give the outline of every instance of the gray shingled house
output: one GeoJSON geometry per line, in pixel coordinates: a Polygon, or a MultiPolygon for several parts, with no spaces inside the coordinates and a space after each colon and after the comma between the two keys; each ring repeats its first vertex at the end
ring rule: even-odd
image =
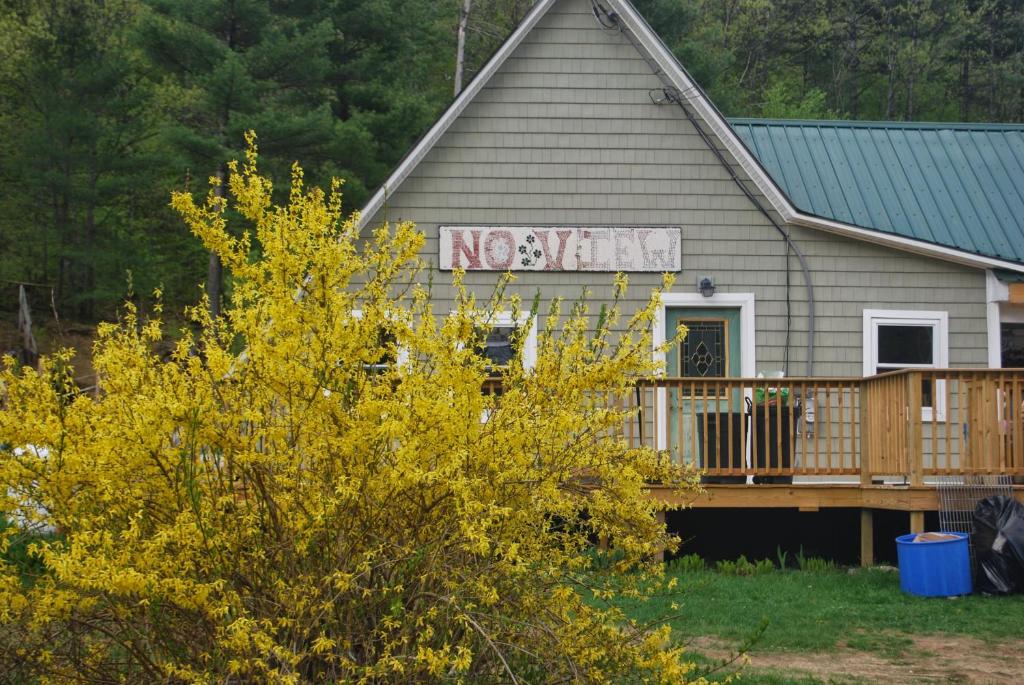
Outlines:
{"type": "MultiPolygon", "coordinates": [[[[498,271],[521,271],[515,286],[523,295],[574,296],[587,286],[598,300],[610,293],[613,271],[629,271],[633,297],[643,301],[664,270],[679,274],[673,293],[665,295],[654,337],[682,322],[691,330],[684,344],[667,358],[668,378],[645,383],[631,400],[637,419],[623,430],[628,439],[656,446],[705,467],[714,497],[694,504],[719,507],[861,508],[865,533],[862,557],[870,561],[872,509],[909,510],[914,530],[937,505],[934,478],[983,474],[1024,477],[1024,373],[1003,368],[1024,366],[1024,126],[810,121],[726,120],[627,0],[539,0],[522,24],[422,139],[363,210],[364,226],[411,219],[427,234],[426,255],[441,269],[466,268],[466,283],[489,293],[498,271]]],[[[492,348],[502,354],[500,329],[492,348]]]]}

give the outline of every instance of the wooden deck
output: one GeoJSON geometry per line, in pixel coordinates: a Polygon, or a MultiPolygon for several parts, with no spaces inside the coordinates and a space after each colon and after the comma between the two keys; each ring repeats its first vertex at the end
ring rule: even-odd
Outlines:
{"type": "Polygon", "coordinates": [[[858,480],[865,486],[885,477],[920,487],[928,478],[991,475],[1024,477],[1024,369],[919,369],[898,371],[867,378],[713,379],[664,378],[641,381],[631,396],[615,398],[626,419],[619,436],[631,445],[653,447],[674,461],[694,465],[711,477],[747,478],[809,477],[858,480]]]}
{"type": "MultiPolygon", "coordinates": [[[[663,486],[651,485],[650,494],[673,508],[789,508],[810,512],[831,508],[861,509],[861,561],[866,565],[873,564],[873,511],[908,511],[910,532],[923,532],[925,513],[940,508],[936,480],[1000,475],[1024,482],[1024,369],[912,369],[866,378],[724,379],[664,378],[641,381],[632,396],[614,400],[627,418],[619,437],[634,446],[650,446],[674,461],[693,465],[712,479],[735,484],[708,484],[700,495],[683,498],[663,486]],[[775,482],[747,485],[750,480],[775,482]]],[[[1024,485],[1014,485],[1014,495],[1024,503],[1024,485]]]]}
{"type": "MultiPolygon", "coordinates": [[[[879,509],[912,512],[937,511],[939,504],[937,490],[933,484],[920,486],[841,484],[809,484],[787,485],[704,485],[705,492],[695,496],[680,497],[668,488],[653,486],[649,489],[652,496],[670,507],[719,508],[790,508],[810,512],[831,508],[879,509]]],[[[1024,485],[1018,485],[1013,487],[1016,498],[1024,504],[1024,485]]]]}

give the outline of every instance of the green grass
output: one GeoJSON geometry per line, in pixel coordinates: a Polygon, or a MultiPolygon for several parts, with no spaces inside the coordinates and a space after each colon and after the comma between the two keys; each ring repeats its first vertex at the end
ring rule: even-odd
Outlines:
{"type": "MultiPolygon", "coordinates": [[[[988,642],[1024,641],[1024,623],[1009,618],[1024,615],[1024,596],[994,598],[977,595],[954,599],[913,597],[900,592],[898,574],[892,571],[826,568],[817,571],[779,570],[743,574],[716,572],[695,558],[670,564],[668,574],[678,578],[680,593],[647,604],[623,603],[628,614],[644,623],[671,613],[677,617],[669,621],[680,641],[706,636],[721,641],[723,649],[735,649],[748,642],[766,622],[763,634],[747,647],[750,653],[789,652],[832,652],[841,649],[869,652],[896,664],[911,656],[928,656],[916,649],[912,636],[942,634],[965,636],[988,642]],[[665,609],[673,601],[680,607],[675,613],[665,609]]],[[[823,683],[861,683],[853,678],[823,681],[810,676],[750,667],[742,669],[742,683],[756,685],[819,685],[823,683]]],[[[716,665],[696,648],[691,658],[706,670],[716,665]]],[[[738,663],[720,673],[737,672],[738,663]]],[[[805,567],[818,568],[820,564],[800,564],[805,567]]]]}
{"type": "MultiPolygon", "coordinates": [[[[817,572],[777,571],[749,576],[726,575],[709,571],[683,570],[674,572],[683,591],[676,600],[681,616],[670,623],[680,637],[714,636],[736,645],[754,634],[764,619],[769,625],[752,650],[829,651],[843,646],[893,657],[911,645],[910,635],[944,633],[969,636],[988,641],[1024,640],[1024,622],[1006,620],[1012,616],[1024,616],[1024,596],[1000,597],[972,596],[956,599],[914,597],[901,593],[897,573],[877,570],[837,570],[817,572]]],[[[651,620],[662,613],[657,605],[627,605],[630,614],[640,620],[651,620]]]]}

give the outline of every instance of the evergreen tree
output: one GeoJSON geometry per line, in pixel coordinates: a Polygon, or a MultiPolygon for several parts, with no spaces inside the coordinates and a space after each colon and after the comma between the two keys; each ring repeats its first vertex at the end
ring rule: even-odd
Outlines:
{"type": "MultiPolygon", "coordinates": [[[[238,157],[244,145],[244,132],[258,130],[273,169],[298,161],[311,170],[315,177],[332,171],[329,164],[337,136],[330,106],[328,45],[333,36],[330,23],[289,11],[293,4],[258,0],[144,0],[148,9],[139,28],[139,41],[151,63],[152,77],[160,82],[165,103],[174,113],[173,122],[162,133],[172,149],[181,155],[184,163],[178,171],[183,183],[215,176],[226,178],[224,160],[238,157]]],[[[216,255],[211,254],[206,285],[214,314],[219,312],[221,293],[221,265],[216,255]]]]}
{"type": "Polygon", "coordinates": [[[129,41],[137,7],[132,0],[56,0],[50,3],[10,2],[3,7],[4,22],[12,31],[7,34],[7,49],[16,53],[2,72],[4,110],[0,123],[3,144],[0,171],[5,190],[0,218],[0,233],[11,251],[3,266],[6,277],[53,284],[57,302],[78,317],[91,318],[100,313],[96,306],[123,298],[127,271],[145,272],[147,231],[158,228],[151,223],[161,212],[140,216],[136,209],[152,202],[154,188],[166,187],[167,179],[158,176],[164,153],[149,145],[156,118],[151,102],[152,88],[139,74],[138,58],[129,41]]]}

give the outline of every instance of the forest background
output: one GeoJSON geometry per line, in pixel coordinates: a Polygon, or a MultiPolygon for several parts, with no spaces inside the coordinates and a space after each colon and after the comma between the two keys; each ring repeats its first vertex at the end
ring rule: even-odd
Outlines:
{"type": "MultiPolygon", "coordinates": [[[[13,321],[18,284],[25,283],[36,318],[87,323],[111,316],[124,298],[162,288],[169,312],[198,300],[197,284],[207,279],[208,257],[168,206],[171,190],[203,192],[209,178],[223,173],[225,160],[240,157],[246,129],[258,131],[263,169],[283,180],[292,161],[299,161],[312,184],[343,177],[348,209],[358,208],[453,98],[458,26],[467,5],[465,76],[467,83],[533,4],[526,0],[182,0],[0,0],[0,318],[13,321]]],[[[1024,122],[1024,0],[635,0],[635,4],[726,116],[1024,122]]]]}

